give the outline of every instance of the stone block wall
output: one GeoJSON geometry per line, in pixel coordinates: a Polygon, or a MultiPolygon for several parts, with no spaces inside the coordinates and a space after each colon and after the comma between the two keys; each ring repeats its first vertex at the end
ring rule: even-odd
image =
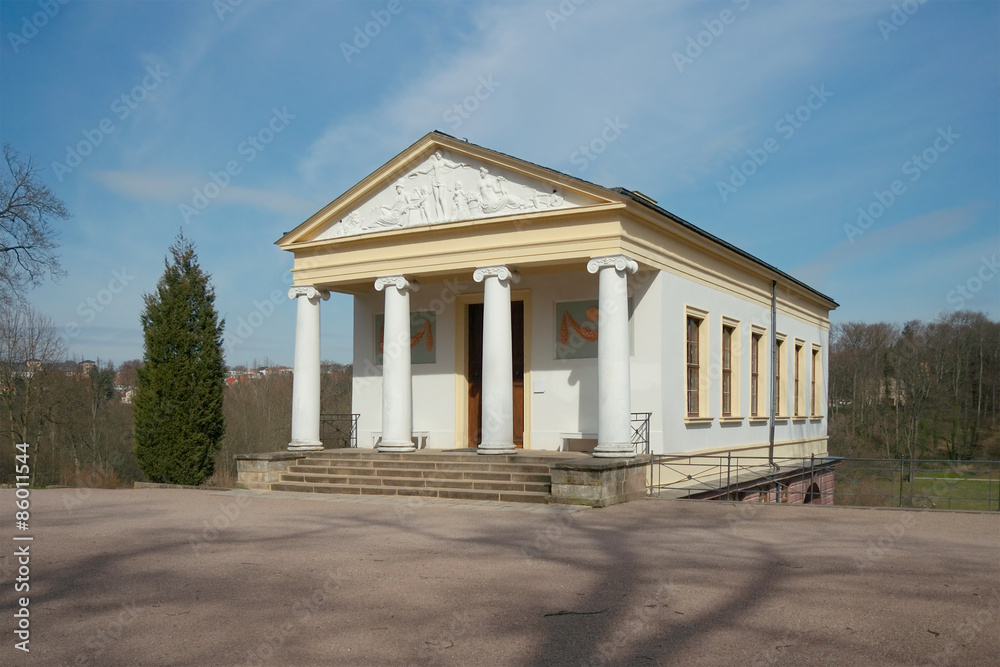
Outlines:
{"type": "Polygon", "coordinates": [[[552,484],[551,488],[552,502],[560,504],[586,505],[593,507],[604,507],[643,498],[647,492],[647,472],[649,461],[649,456],[640,456],[630,459],[588,459],[555,463],[551,468],[552,484]]]}
{"type": "Polygon", "coordinates": [[[278,481],[279,475],[284,472],[299,459],[305,458],[305,454],[296,452],[271,452],[239,455],[235,456],[237,463],[237,487],[258,490],[270,490],[270,483],[278,481]]]}

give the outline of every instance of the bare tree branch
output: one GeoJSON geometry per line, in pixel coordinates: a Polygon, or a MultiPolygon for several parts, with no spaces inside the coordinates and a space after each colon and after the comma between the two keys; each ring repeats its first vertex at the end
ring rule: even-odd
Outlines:
{"type": "Polygon", "coordinates": [[[50,224],[50,219],[67,219],[69,214],[62,201],[37,179],[37,171],[30,157],[24,162],[8,143],[2,148],[7,171],[0,173],[0,304],[9,305],[14,302],[23,302],[26,290],[43,282],[46,278],[57,279],[64,274],[54,250],[58,247],[57,233],[50,224]]]}

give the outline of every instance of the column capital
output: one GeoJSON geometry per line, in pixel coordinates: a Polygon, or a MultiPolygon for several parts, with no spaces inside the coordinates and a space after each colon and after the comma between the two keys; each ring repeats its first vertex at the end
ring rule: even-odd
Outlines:
{"type": "Polygon", "coordinates": [[[505,265],[496,265],[492,266],[480,267],[474,271],[474,281],[478,283],[484,281],[487,277],[496,276],[501,282],[506,281],[516,284],[520,281],[520,274],[514,269],[505,265]]]}
{"type": "Polygon", "coordinates": [[[412,292],[418,291],[419,285],[415,279],[400,275],[394,275],[392,276],[382,276],[377,278],[374,285],[376,290],[382,292],[386,286],[392,286],[399,290],[408,290],[412,292]]]}
{"type": "Polygon", "coordinates": [[[301,296],[305,296],[311,300],[319,298],[323,300],[328,300],[330,296],[329,291],[318,288],[312,285],[294,285],[289,288],[288,295],[289,299],[295,299],[301,296]]]}
{"type": "Polygon", "coordinates": [[[638,265],[636,261],[625,255],[621,254],[616,254],[591,258],[586,266],[589,273],[595,274],[602,268],[609,267],[613,267],[618,271],[634,274],[638,271],[638,265]]]}

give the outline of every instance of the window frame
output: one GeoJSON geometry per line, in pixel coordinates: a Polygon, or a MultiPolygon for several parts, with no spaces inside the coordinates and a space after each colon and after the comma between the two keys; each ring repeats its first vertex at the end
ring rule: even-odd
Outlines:
{"type": "Polygon", "coordinates": [[[691,306],[686,306],[684,322],[684,389],[685,403],[684,418],[686,423],[701,423],[711,421],[709,413],[709,333],[710,321],[708,311],[691,306]],[[695,347],[693,359],[690,324],[693,320],[696,326],[696,338],[693,342],[695,347]],[[691,407],[697,407],[697,412],[692,411],[691,407]]]}
{"type": "Polygon", "coordinates": [[[743,419],[741,383],[742,357],[742,330],[739,320],[724,316],[721,318],[720,337],[720,365],[721,369],[720,380],[720,421],[733,422],[738,422],[743,419]],[[729,334],[728,367],[726,361],[726,344],[727,330],[729,334]],[[729,410],[726,410],[727,378],[728,386],[729,410]]]}
{"type": "Polygon", "coordinates": [[[761,378],[766,376],[767,365],[766,361],[767,355],[762,353],[762,347],[767,337],[767,329],[754,325],[751,329],[750,344],[751,348],[750,371],[750,419],[767,419],[768,409],[761,411],[762,398],[761,383],[761,378]],[[764,358],[764,373],[761,372],[761,362],[764,358]]]}
{"type": "Polygon", "coordinates": [[[822,418],[823,414],[819,409],[821,398],[820,394],[822,388],[820,384],[822,377],[822,347],[814,343],[811,347],[811,366],[810,370],[811,374],[810,380],[811,386],[810,417],[814,419],[818,419],[822,418]]]}
{"type": "Polygon", "coordinates": [[[781,389],[781,379],[786,370],[787,362],[783,357],[786,357],[785,344],[787,339],[785,334],[781,333],[776,333],[775,338],[775,362],[773,372],[773,379],[775,390],[775,419],[787,419],[788,414],[787,397],[787,390],[783,400],[783,395],[781,389]]]}
{"type": "Polygon", "coordinates": [[[793,417],[798,418],[804,417],[804,398],[803,394],[804,386],[802,382],[802,352],[804,348],[804,342],[796,338],[793,345],[793,385],[792,389],[793,405],[793,417]]]}
{"type": "Polygon", "coordinates": [[[724,323],[722,327],[721,374],[721,404],[720,413],[722,417],[732,417],[732,339],[735,332],[734,328],[724,323]]]}

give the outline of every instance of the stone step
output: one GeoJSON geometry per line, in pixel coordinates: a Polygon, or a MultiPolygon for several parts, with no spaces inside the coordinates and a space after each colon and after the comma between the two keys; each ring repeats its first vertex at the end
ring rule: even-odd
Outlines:
{"type": "Polygon", "coordinates": [[[550,467],[546,465],[490,463],[444,462],[376,461],[332,461],[312,459],[299,459],[289,468],[297,471],[304,468],[315,472],[349,470],[417,470],[463,472],[538,474],[549,474],[550,467]]]}
{"type": "Polygon", "coordinates": [[[303,466],[289,466],[287,474],[316,476],[321,475],[343,477],[365,478],[384,477],[398,477],[446,480],[459,480],[525,482],[551,484],[551,476],[550,471],[526,473],[515,471],[493,472],[455,470],[451,469],[440,470],[367,468],[303,466]]]}
{"type": "Polygon", "coordinates": [[[348,476],[299,474],[283,473],[275,484],[292,483],[377,487],[457,489],[461,490],[550,493],[551,482],[538,482],[483,480],[470,480],[466,479],[456,480],[387,476],[352,477],[348,476]]]}
{"type": "Polygon", "coordinates": [[[425,462],[429,460],[455,462],[479,462],[549,464],[553,461],[553,457],[539,454],[521,453],[510,455],[478,455],[474,449],[460,452],[445,450],[421,450],[416,452],[400,453],[381,453],[374,450],[351,448],[347,449],[316,451],[307,452],[307,459],[335,460],[339,461],[354,460],[407,461],[425,462]]]}
{"type": "Polygon", "coordinates": [[[271,491],[281,491],[369,495],[415,496],[467,500],[482,500],[508,502],[541,503],[550,503],[550,494],[545,492],[492,490],[488,489],[455,489],[428,487],[415,487],[336,484],[284,481],[271,483],[271,491]]]}

